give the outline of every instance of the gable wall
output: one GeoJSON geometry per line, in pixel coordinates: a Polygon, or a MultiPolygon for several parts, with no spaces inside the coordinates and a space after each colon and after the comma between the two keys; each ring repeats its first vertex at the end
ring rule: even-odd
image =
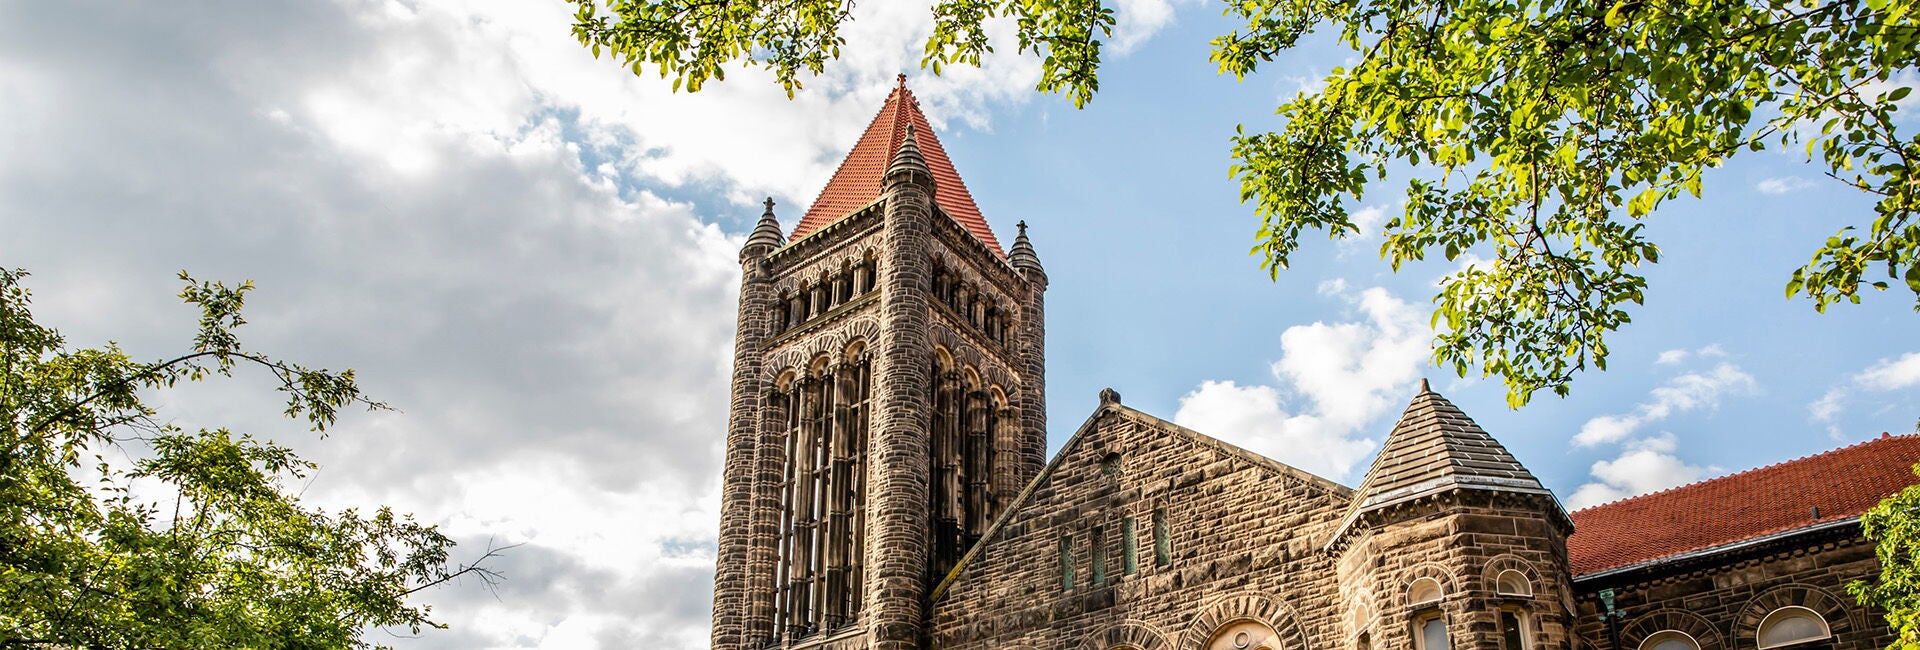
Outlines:
{"type": "Polygon", "coordinates": [[[1292,648],[1305,639],[1332,638],[1336,625],[1334,560],[1318,550],[1348,501],[1347,491],[1229,451],[1223,444],[1110,406],[1068,449],[1016,513],[988,540],[933,606],[931,648],[1088,648],[1103,650],[1126,643],[1144,650],[1198,647],[1215,627],[1242,616],[1273,624],[1292,648]],[[1155,566],[1153,511],[1165,507],[1170,522],[1171,566],[1155,566]],[[1134,517],[1140,567],[1134,575],[1124,574],[1123,519],[1134,517]],[[1094,526],[1103,527],[1108,568],[1106,584],[1093,584],[1094,526]],[[1074,588],[1063,589],[1060,568],[1060,542],[1072,535],[1074,588]],[[1102,458],[1118,453],[1117,472],[1104,471],[1102,458]]]}

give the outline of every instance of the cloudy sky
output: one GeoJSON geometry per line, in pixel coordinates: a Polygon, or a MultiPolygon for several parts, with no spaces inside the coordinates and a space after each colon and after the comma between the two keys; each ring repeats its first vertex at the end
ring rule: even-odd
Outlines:
{"type": "MultiPolygon", "coordinates": [[[[325,466],[303,493],[326,507],[387,503],[439,524],[474,555],[490,544],[519,544],[497,566],[509,579],[494,592],[469,582],[427,594],[450,629],[414,638],[376,630],[375,639],[405,648],[700,648],[705,642],[738,246],[769,194],[790,227],[873,115],[899,72],[905,72],[988,219],[1003,235],[1024,218],[1053,280],[1048,311],[1052,440],[1057,446],[1111,385],[1132,405],[1353,485],[1422,375],[1477,419],[1574,507],[1802,456],[1912,426],[1920,413],[1920,350],[1908,297],[1889,293],[1821,315],[1781,294],[1786,275],[1819,241],[1870,205],[1788,154],[1746,155],[1708,177],[1705,201],[1669,203],[1650,227],[1664,249],[1645,306],[1614,340],[1611,370],[1579,378],[1572,397],[1506,410],[1498,384],[1454,378],[1426,365],[1430,295],[1443,263],[1386,272],[1375,238],[1314,245],[1274,282],[1246,254],[1255,222],[1226,173],[1232,127],[1272,128],[1272,107],[1341,62],[1343,52],[1309,49],[1242,83],[1213,74],[1204,42],[1227,29],[1213,7],[1168,0],[1125,0],[1098,98],[1086,111],[1030,91],[1038,66],[1005,50],[986,67],[933,78],[916,71],[925,2],[864,3],[849,28],[846,58],[791,102],[758,70],[741,71],[693,96],[593,60],[568,35],[570,6],[556,0],[369,0],[126,2],[0,0],[0,264],[31,270],[37,316],[81,344],[117,341],[138,356],[158,357],[186,346],[193,312],[177,302],[175,272],[256,284],[245,334],[256,348],[319,366],[357,369],[367,389],[400,411],[350,416],[325,440],[274,419],[273,393],[251,378],[153,396],[181,424],[236,425],[283,439],[325,466]]],[[[1396,204],[1357,205],[1378,224],[1396,204]]]]}

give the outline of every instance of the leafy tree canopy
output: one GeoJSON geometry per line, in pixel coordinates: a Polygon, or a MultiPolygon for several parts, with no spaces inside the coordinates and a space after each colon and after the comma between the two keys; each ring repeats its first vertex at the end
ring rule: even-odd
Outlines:
{"type": "Polygon", "coordinates": [[[468,573],[493,578],[482,566],[449,564],[450,539],[391,510],[329,513],[302,505],[281,483],[303,477],[315,468],[282,445],[224,429],[187,431],[170,424],[141,398],[142,392],[210,378],[250,364],[269,373],[286,399],[285,414],[324,432],[344,406],[385,407],[362,396],[352,372],[311,369],[246,349],[235,335],[248,283],[232,288],[187,277],[181,297],[202,312],[190,350],[169,360],[135,361],[115,345],[71,350],[59,333],[34,322],[21,270],[0,270],[0,648],[369,648],[361,633],[371,627],[394,626],[418,631],[435,625],[426,606],[408,603],[410,594],[468,573]]]}
{"type": "MultiPolygon", "coordinates": [[[[1437,294],[1435,363],[1504,379],[1515,407],[1543,388],[1564,395],[1575,372],[1607,363],[1606,335],[1627,324],[1646,287],[1642,265],[1658,262],[1659,248],[1646,235],[1644,221],[1669,199],[1701,193],[1702,174],[1734,154],[1776,146],[1805,152],[1835,179],[1876,198],[1875,213],[1848,219],[1785,283],[1786,296],[1804,295],[1816,311],[1900,284],[1920,303],[1919,140],[1897,128],[1896,108],[1909,92],[1900,75],[1913,69],[1920,37],[1912,0],[1707,0],[1570,2],[1562,0],[1232,0],[1224,12],[1243,26],[1212,41],[1219,70],[1244,78],[1319,30],[1351,49],[1359,62],[1333,71],[1320,91],[1300,94],[1277,107],[1285,126],[1274,133],[1240,133],[1233,139],[1234,173],[1261,220],[1254,252],[1272,274],[1284,269],[1309,229],[1341,239],[1359,232],[1348,210],[1392,171],[1406,175],[1404,211],[1386,223],[1381,255],[1394,267],[1431,256],[1487,258],[1448,275],[1437,294]]],[[[790,94],[840,52],[839,27],[853,6],[846,0],[712,2],[705,0],[571,0],[579,7],[574,33],[585,46],[641,73],[651,70],[692,91],[736,61],[768,66],[790,94]]],[[[1081,106],[1096,92],[1100,48],[1115,22],[1103,0],[938,0],[922,66],[977,64],[991,46],[983,25],[994,18],[1012,22],[1020,51],[1041,58],[1040,91],[1063,92],[1081,106]]]]}
{"type": "MultiPolygon", "coordinates": [[[[1864,535],[1876,544],[1875,551],[1882,567],[1878,579],[1855,581],[1847,585],[1848,590],[1860,603],[1883,610],[1896,638],[1887,647],[1892,650],[1920,650],[1920,609],[1915,603],[1920,600],[1920,484],[1902,489],[1862,515],[1860,521],[1864,535]]],[[[1915,472],[1920,475],[1920,466],[1915,466],[1915,472]]]]}

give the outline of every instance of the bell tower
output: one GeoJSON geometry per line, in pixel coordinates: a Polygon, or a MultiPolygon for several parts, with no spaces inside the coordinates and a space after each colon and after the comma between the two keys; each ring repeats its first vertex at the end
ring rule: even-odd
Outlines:
{"type": "Polygon", "coordinates": [[[790,236],[783,233],[771,202],[741,251],[742,277],[718,548],[712,644],[715,649],[853,647],[899,650],[923,647],[928,594],[1043,466],[1045,445],[1043,297],[1047,279],[1022,223],[1012,249],[1003,251],[901,76],[884,106],[790,236]]]}

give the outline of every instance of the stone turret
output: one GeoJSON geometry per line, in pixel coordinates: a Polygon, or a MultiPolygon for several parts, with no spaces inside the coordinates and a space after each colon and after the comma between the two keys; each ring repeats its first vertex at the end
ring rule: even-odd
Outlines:
{"type": "Polygon", "coordinates": [[[1498,442],[1423,380],[1419,392],[1393,429],[1327,546],[1338,555],[1341,597],[1346,608],[1345,635],[1375,648],[1432,648],[1434,635],[1446,635],[1452,648],[1501,648],[1526,638],[1524,647],[1557,650],[1571,648],[1571,583],[1566,571],[1566,537],[1572,533],[1571,520],[1549,491],[1498,442]]]}
{"type": "Polygon", "coordinates": [[[1044,296],[1049,282],[1027,233],[1027,225],[1024,220],[1017,223],[1018,235],[1008,254],[1008,261],[1026,281],[1025,293],[1020,296],[1020,318],[1017,324],[1016,340],[1023,378],[1023,388],[1019,396],[1022,419],[1022,437],[1018,444],[1017,485],[1023,486],[1039,474],[1046,461],[1045,347],[1044,296]]]}
{"type": "Polygon", "coordinates": [[[754,581],[754,474],[758,468],[759,418],[762,411],[764,346],[772,335],[774,296],[766,258],[784,243],[770,197],[760,222],[741,250],[742,283],[739,304],[723,484],[712,634],[713,648],[745,647],[754,605],[750,587],[754,581]]]}
{"type": "Polygon", "coordinates": [[[927,326],[931,304],[927,251],[932,235],[934,181],[919,148],[911,123],[883,181],[885,243],[880,262],[880,328],[875,373],[871,490],[869,552],[872,570],[867,586],[868,646],[877,650],[907,650],[919,647],[929,583],[929,425],[931,410],[925,387],[932,383],[932,349],[927,326]]]}

